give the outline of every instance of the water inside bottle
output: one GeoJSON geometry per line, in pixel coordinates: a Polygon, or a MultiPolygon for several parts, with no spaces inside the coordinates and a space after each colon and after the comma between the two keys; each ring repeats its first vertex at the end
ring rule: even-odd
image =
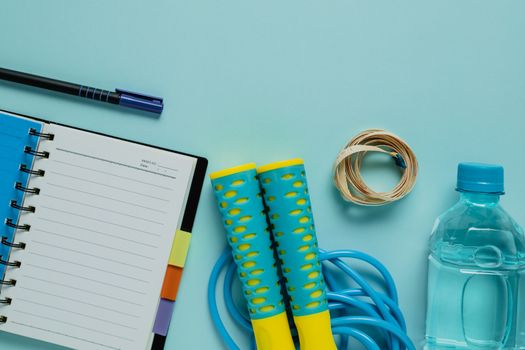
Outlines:
{"type": "MultiPolygon", "coordinates": [[[[525,297],[525,281],[523,277],[525,270],[516,262],[512,265],[513,257],[504,255],[498,247],[493,245],[481,245],[470,247],[441,242],[439,248],[440,256],[430,255],[429,264],[428,316],[427,323],[427,341],[425,349],[432,350],[472,349],[481,350],[525,349],[525,341],[525,321],[524,317],[525,297]]],[[[492,237],[500,237],[506,234],[501,233],[492,237]]]]}

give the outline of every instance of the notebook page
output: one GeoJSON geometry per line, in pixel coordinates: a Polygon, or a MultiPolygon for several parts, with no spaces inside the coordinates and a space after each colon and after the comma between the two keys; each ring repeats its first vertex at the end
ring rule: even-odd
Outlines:
{"type": "Polygon", "coordinates": [[[45,169],[45,177],[32,176],[29,186],[41,188],[40,195],[28,195],[24,204],[36,207],[36,213],[23,214],[20,221],[32,225],[29,232],[18,232],[16,240],[26,242],[26,250],[13,250],[10,260],[22,261],[21,268],[9,268],[6,278],[16,278],[17,286],[3,288],[3,295],[12,298],[12,304],[1,309],[8,319],[1,329],[14,333],[78,349],[145,349],[152,330],[163,280],[175,231],[179,227],[196,160],[194,158],[52,124],[46,126],[45,131],[55,134],[54,141],[40,141],[40,150],[49,150],[50,158],[35,161],[35,169],[45,169]]]}

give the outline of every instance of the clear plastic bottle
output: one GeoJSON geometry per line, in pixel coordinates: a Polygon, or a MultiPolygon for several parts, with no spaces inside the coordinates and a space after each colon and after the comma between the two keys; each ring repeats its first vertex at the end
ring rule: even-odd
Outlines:
{"type": "Polygon", "coordinates": [[[500,196],[504,193],[503,182],[503,170],[502,166],[472,163],[460,163],[458,169],[458,180],[457,189],[460,193],[460,201],[438,218],[434,227],[430,244],[426,338],[425,350],[475,349],[492,350],[525,349],[525,240],[523,230],[499,204],[500,196]]]}

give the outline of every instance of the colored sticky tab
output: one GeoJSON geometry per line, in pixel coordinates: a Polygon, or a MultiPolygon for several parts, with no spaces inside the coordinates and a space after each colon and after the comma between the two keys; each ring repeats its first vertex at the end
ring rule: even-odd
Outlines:
{"type": "Polygon", "coordinates": [[[156,318],[153,329],[153,333],[161,335],[166,336],[168,331],[175,303],[171,301],[164,299],[160,299],[159,305],[156,318]]]}
{"type": "Polygon", "coordinates": [[[178,230],[175,236],[172,247],[169,259],[169,265],[181,267],[185,267],[184,266],[189,248],[191,239],[191,233],[186,232],[181,230],[178,230]]]}
{"type": "Polygon", "coordinates": [[[168,300],[175,301],[178,291],[179,287],[183,269],[177,266],[168,265],[164,279],[161,293],[161,297],[168,300]]]}

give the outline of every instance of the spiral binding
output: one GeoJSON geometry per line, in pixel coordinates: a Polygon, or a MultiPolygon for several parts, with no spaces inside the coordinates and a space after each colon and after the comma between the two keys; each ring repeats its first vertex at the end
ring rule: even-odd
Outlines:
{"type": "Polygon", "coordinates": [[[7,237],[5,236],[3,236],[1,242],[1,244],[14,248],[25,249],[26,245],[24,242],[15,243],[13,242],[9,242],[7,237]]]}
{"type": "Polygon", "coordinates": [[[10,279],[9,281],[1,280],[0,281],[0,285],[4,285],[15,286],[17,282],[15,279],[10,279]]]}
{"type": "Polygon", "coordinates": [[[22,172],[32,175],[37,176],[41,176],[42,178],[45,174],[45,171],[41,169],[35,170],[28,168],[26,164],[20,164],[19,170],[22,172]]]}
{"type": "Polygon", "coordinates": [[[55,135],[50,133],[41,133],[36,130],[37,129],[31,128],[29,130],[29,135],[34,136],[41,137],[39,138],[50,140],[54,140],[55,135]]]}
{"type": "Polygon", "coordinates": [[[17,182],[15,185],[15,189],[16,189],[23,192],[28,193],[34,194],[38,195],[40,193],[40,189],[35,187],[36,188],[32,188],[24,187],[22,183],[21,182],[17,182]]]}
{"type": "Polygon", "coordinates": [[[44,158],[49,158],[49,152],[45,151],[40,152],[32,149],[30,146],[26,146],[24,149],[24,151],[25,153],[37,156],[44,158]]]}
{"type": "Polygon", "coordinates": [[[29,224],[25,224],[21,225],[13,223],[12,219],[8,218],[5,221],[5,225],[14,229],[19,230],[29,231],[31,227],[29,224]]]}
{"type": "Polygon", "coordinates": [[[25,207],[18,204],[16,200],[12,200],[10,203],[10,206],[20,211],[32,212],[33,214],[36,210],[37,209],[33,206],[29,206],[25,207]]]}
{"type": "MultiPolygon", "coordinates": [[[[16,231],[21,230],[26,231],[30,231],[31,226],[28,224],[22,224],[15,222],[10,218],[6,218],[4,222],[5,225],[15,230],[14,236],[16,236],[16,231]]],[[[26,248],[26,242],[19,242],[9,241],[6,236],[2,236],[1,240],[1,244],[8,247],[22,250],[26,248]]],[[[22,172],[34,176],[45,177],[45,171],[41,169],[33,170],[26,164],[20,164],[19,169],[22,172]]],[[[51,141],[54,140],[55,135],[50,133],[42,133],[33,128],[28,131],[28,135],[51,141]]],[[[35,187],[33,188],[23,186],[22,182],[17,182],[15,185],[15,189],[28,194],[39,195],[40,193],[40,189],[35,187]]],[[[27,145],[24,149],[24,153],[32,155],[36,157],[45,158],[49,158],[50,153],[46,151],[38,151],[27,145]]],[[[34,213],[37,209],[33,206],[24,206],[20,204],[15,200],[11,200],[10,205],[13,208],[23,212],[34,213]]],[[[17,260],[13,261],[5,260],[0,255],[0,264],[9,267],[19,268],[21,266],[21,262],[17,260]]],[[[17,282],[15,279],[8,279],[10,280],[0,279],[0,285],[15,286],[17,282]]],[[[11,305],[12,299],[8,297],[0,298],[0,305],[11,305]]],[[[0,315],[0,324],[7,323],[7,316],[3,315],[0,315]]]]}

